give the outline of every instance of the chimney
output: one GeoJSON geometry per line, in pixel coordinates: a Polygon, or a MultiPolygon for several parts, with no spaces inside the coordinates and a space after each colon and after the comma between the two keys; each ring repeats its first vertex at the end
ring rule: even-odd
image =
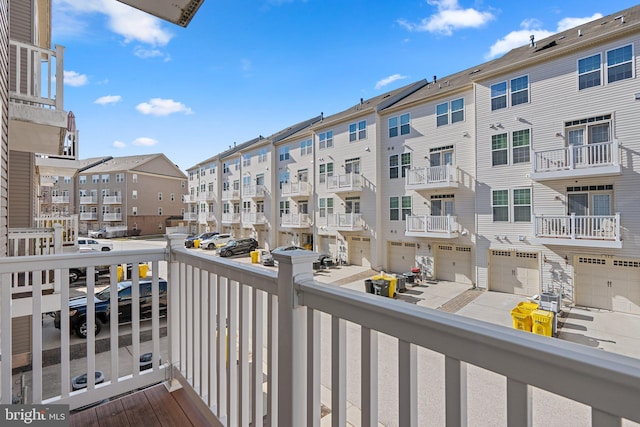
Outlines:
{"type": "Polygon", "coordinates": [[[535,37],[534,35],[530,35],[530,47],[535,47],[535,37]]]}
{"type": "Polygon", "coordinates": [[[360,103],[362,106],[363,102],[363,98],[360,98],[360,103]]]}
{"type": "Polygon", "coordinates": [[[435,74],[433,77],[433,83],[436,83],[437,81],[437,77],[435,74]]]}

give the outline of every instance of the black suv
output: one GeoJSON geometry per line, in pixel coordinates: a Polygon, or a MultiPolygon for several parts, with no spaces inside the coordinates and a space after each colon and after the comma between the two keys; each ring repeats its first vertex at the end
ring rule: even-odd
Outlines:
{"type": "Polygon", "coordinates": [[[223,257],[227,257],[233,255],[248,253],[257,249],[258,247],[258,242],[253,238],[239,238],[241,239],[230,240],[223,246],[217,249],[219,255],[223,257]]]}
{"type": "MultiPolygon", "coordinates": [[[[78,337],[86,338],[87,332],[86,314],[87,310],[87,296],[69,299],[70,329],[75,332],[78,337]]],[[[117,283],[118,303],[118,323],[130,322],[132,314],[132,296],[131,281],[125,281],[117,283]]],[[[99,333],[103,324],[108,322],[111,313],[110,296],[110,286],[94,295],[95,311],[95,335],[99,333]]],[[[139,285],[139,293],[140,319],[150,318],[152,314],[152,280],[140,280],[139,285]]],[[[166,315],[167,303],[167,280],[159,279],[159,307],[161,316],[166,315]]],[[[61,328],[60,310],[54,315],[54,326],[59,329],[61,328]]]]}
{"type": "Polygon", "coordinates": [[[217,232],[205,232],[195,236],[191,236],[186,238],[184,243],[186,248],[193,248],[194,246],[194,241],[196,240],[200,240],[200,241],[211,238],[215,235],[220,234],[217,232]]]}

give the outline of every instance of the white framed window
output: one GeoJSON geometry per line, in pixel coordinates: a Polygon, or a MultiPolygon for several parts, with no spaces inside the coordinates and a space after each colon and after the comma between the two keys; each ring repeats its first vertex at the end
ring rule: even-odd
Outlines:
{"type": "Polygon", "coordinates": [[[448,102],[447,102],[436,105],[436,126],[438,127],[446,125],[449,123],[449,106],[448,102]]]}
{"type": "Polygon", "coordinates": [[[290,201],[286,200],[288,201],[280,201],[279,204],[279,214],[281,218],[284,214],[289,214],[290,212],[290,201]]]}
{"type": "Polygon", "coordinates": [[[349,125],[349,142],[352,142],[365,139],[367,138],[367,128],[366,130],[367,125],[366,120],[356,122],[349,125]]]}
{"type": "Polygon", "coordinates": [[[325,183],[327,177],[332,177],[333,175],[334,167],[333,169],[334,164],[332,162],[330,163],[324,163],[319,165],[319,183],[325,183]]]}
{"type": "Polygon", "coordinates": [[[87,177],[86,175],[83,175],[79,176],[79,184],[81,185],[85,185],[87,181],[87,177]]]}
{"type": "Polygon", "coordinates": [[[531,222],[531,188],[524,188],[520,189],[513,189],[513,218],[514,222],[531,222]]]}
{"type": "Polygon", "coordinates": [[[171,201],[175,201],[175,195],[174,193],[170,193],[170,199],[171,201]]]}
{"type": "Polygon", "coordinates": [[[359,214],[361,213],[360,206],[360,197],[356,196],[354,197],[347,197],[345,200],[345,213],[348,214],[359,214]]]}
{"type": "Polygon", "coordinates": [[[227,162],[224,162],[223,165],[223,173],[225,173],[225,174],[230,172],[230,170],[229,166],[227,162]]]}
{"type": "Polygon", "coordinates": [[[138,210],[137,206],[132,206],[132,214],[133,216],[137,216],[138,212],[138,210]]]}
{"type": "Polygon", "coordinates": [[[521,163],[530,163],[530,129],[525,129],[512,132],[512,160],[514,164],[521,163]]]}
{"type": "Polygon", "coordinates": [[[248,153],[243,155],[243,167],[246,167],[251,165],[251,154],[248,153]]]}
{"type": "Polygon", "coordinates": [[[444,194],[442,195],[433,195],[430,197],[431,207],[431,216],[443,216],[454,215],[454,194],[444,194]]]}
{"type": "Polygon", "coordinates": [[[504,165],[508,164],[508,133],[501,133],[503,134],[492,135],[492,166],[504,165]]]}
{"type": "Polygon", "coordinates": [[[322,218],[326,217],[333,214],[334,205],[333,201],[334,202],[333,198],[320,198],[319,201],[319,216],[322,218]]]}
{"type": "Polygon", "coordinates": [[[360,166],[361,166],[359,158],[353,158],[351,159],[346,159],[344,165],[346,175],[347,174],[360,174],[360,166]]]}
{"type": "Polygon", "coordinates": [[[607,67],[607,83],[611,83],[617,81],[632,78],[633,76],[633,46],[630,44],[625,46],[607,51],[606,53],[607,67]]]}
{"type": "Polygon", "coordinates": [[[99,183],[100,176],[98,175],[92,175],[92,183],[96,184],[99,183]]]}
{"type": "Polygon", "coordinates": [[[136,174],[132,174],[132,181],[133,183],[137,183],[138,181],[138,175],[136,174]]]}
{"type": "Polygon", "coordinates": [[[464,108],[464,98],[459,98],[461,99],[451,100],[451,124],[456,123],[464,121],[465,117],[464,108]]]}
{"type": "Polygon", "coordinates": [[[493,222],[509,222],[509,190],[492,190],[492,202],[493,222]]]}
{"type": "Polygon", "coordinates": [[[209,166],[209,173],[210,175],[215,174],[215,164],[213,163],[212,162],[209,166]]]}
{"type": "Polygon", "coordinates": [[[138,194],[137,190],[132,190],[132,196],[131,196],[134,200],[138,198],[138,194]]]}
{"type": "Polygon", "coordinates": [[[333,131],[327,131],[318,134],[318,146],[319,150],[322,150],[326,148],[330,148],[333,147],[333,131]]]}
{"type": "Polygon", "coordinates": [[[310,155],[312,154],[312,141],[313,140],[309,139],[307,140],[301,141],[300,149],[301,151],[300,152],[301,156],[310,155]]]}
{"type": "Polygon", "coordinates": [[[507,81],[502,82],[491,85],[491,110],[493,111],[507,107],[507,81]]]}
{"type": "Polygon", "coordinates": [[[527,75],[519,77],[510,80],[511,100],[511,106],[514,106],[530,102],[529,101],[529,79],[527,75]]]}
{"type": "Polygon", "coordinates": [[[389,156],[389,175],[390,179],[395,179],[402,176],[403,179],[406,175],[407,170],[411,169],[411,153],[403,153],[399,155],[397,154],[389,156]]]}
{"type": "Polygon", "coordinates": [[[162,192],[158,192],[158,201],[162,201],[163,200],[163,196],[162,192]]]}
{"type": "Polygon", "coordinates": [[[601,54],[596,54],[591,56],[584,58],[578,60],[578,88],[581,90],[601,85],[601,54]]]}
{"type": "Polygon", "coordinates": [[[186,183],[185,181],[181,181],[181,188],[186,188],[186,183]]]}
{"type": "Polygon", "coordinates": [[[395,137],[399,135],[405,135],[410,133],[410,113],[406,113],[399,116],[389,118],[389,138],[395,137]]]}
{"type": "Polygon", "coordinates": [[[208,191],[211,193],[213,193],[214,189],[214,184],[215,183],[212,182],[208,183],[208,191]]]}
{"type": "Polygon", "coordinates": [[[110,175],[108,174],[103,174],[101,178],[102,178],[102,182],[105,183],[109,183],[110,179],[110,175]]]}
{"type": "Polygon", "coordinates": [[[267,149],[263,148],[258,151],[258,163],[262,163],[267,161],[267,149]]]}
{"type": "Polygon", "coordinates": [[[123,183],[124,181],[124,173],[118,173],[114,176],[116,177],[116,182],[119,183],[123,183]]]}
{"type": "Polygon", "coordinates": [[[281,161],[285,161],[290,159],[289,147],[281,147],[279,151],[279,160],[281,161]]]}
{"type": "Polygon", "coordinates": [[[63,181],[63,182],[67,184],[71,183],[71,177],[68,176],[64,176],[63,181]]]}
{"type": "Polygon", "coordinates": [[[158,207],[158,214],[159,216],[163,215],[163,209],[162,207],[158,207]]]}
{"type": "Polygon", "coordinates": [[[394,196],[389,199],[390,202],[389,207],[389,217],[391,221],[396,221],[401,219],[405,221],[407,216],[411,215],[412,203],[411,196],[394,196]]]}
{"type": "Polygon", "coordinates": [[[491,85],[491,110],[493,111],[511,106],[511,107],[529,102],[529,79],[528,75],[524,75],[512,79],[491,85]],[[509,97],[510,99],[510,106],[509,103],[509,97]]]}

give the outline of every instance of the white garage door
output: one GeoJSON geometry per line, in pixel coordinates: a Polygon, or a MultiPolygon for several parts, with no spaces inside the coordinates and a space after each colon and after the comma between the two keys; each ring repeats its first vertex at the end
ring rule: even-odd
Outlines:
{"type": "Polygon", "coordinates": [[[278,246],[285,246],[294,245],[294,237],[293,233],[287,232],[280,232],[278,236],[278,246]]]}
{"type": "Polygon", "coordinates": [[[337,252],[336,242],[336,238],[332,236],[324,236],[320,235],[318,238],[318,252],[323,253],[332,254],[330,255],[336,256],[337,252]]]}
{"type": "Polygon", "coordinates": [[[352,237],[349,241],[349,260],[350,264],[362,266],[371,266],[371,259],[370,238],[362,237],[352,237]]]}
{"type": "Polygon", "coordinates": [[[615,311],[636,314],[640,314],[640,260],[634,260],[588,256],[578,257],[575,270],[575,286],[576,304],[591,307],[607,309],[615,311]]]}
{"type": "Polygon", "coordinates": [[[415,243],[401,242],[389,242],[388,249],[388,272],[399,273],[410,272],[415,264],[415,255],[416,245],[415,243]]]}
{"type": "Polygon", "coordinates": [[[491,250],[491,254],[489,267],[490,271],[489,284],[489,290],[527,296],[532,296],[540,293],[540,288],[539,255],[535,253],[515,251],[491,250]]]}
{"type": "Polygon", "coordinates": [[[472,275],[471,248],[468,247],[444,244],[435,245],[437,250],[435,258],[435,274],[437,280],[456,282],[460,283],[473,284],[472,275]]]}

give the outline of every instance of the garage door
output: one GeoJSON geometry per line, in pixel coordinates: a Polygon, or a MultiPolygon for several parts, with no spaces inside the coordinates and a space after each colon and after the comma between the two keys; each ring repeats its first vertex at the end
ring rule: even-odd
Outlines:
{"type": "Polygon", "coordinates": [[[330,254],[334,256],[337,254],[336,238],[332,236],[324,236],[320,235],[318,238],[318,252],[323,253],[330,254]]]}
{"type": "Polygon", "coordinates": [[[388,249],[388,271],[395,273],[402,273],[411,271],[415,264],[415,255],[416,245],[415,243],[399,242],[389,242],[388,249]]]}
{"type": "Polygon", "coordinates": [[[585,256],[577,258],[575,273],[575,286],[576,304],[591,307],[607,309],[612,311],[636,314],[640,314],[640,260],[585,256]]]}
{"type": "Polygon", "coordinates": [[[460,283],[473,284],[472,275],[471,248],[462,246],[438,244],[435,260],[435,274],[437,280],[457,282],[460,283]]]}
{"type": "Polygon", "coordinates": [[[371,264],[370,258],[371,260],[370,238],[362,237],[352,237],[349,242],[349,260],[350,264],[364,266],[370,266],[371,264]]]}
{"type": "Polygon", "coordinates": [[[292,233],[288,232],[280,232],[278,236],[278,246],[285,246],[294,245],[294,236],[292,233]]]}
{"type": "Polygon", "coordinates": [[[489,284],[489,290],[527,296],[532,296],[540,293],[540,288],[539,255],[535,253],[515,251],[492,250],[491,254],[489,267],[490,271],[489,284]]]}

